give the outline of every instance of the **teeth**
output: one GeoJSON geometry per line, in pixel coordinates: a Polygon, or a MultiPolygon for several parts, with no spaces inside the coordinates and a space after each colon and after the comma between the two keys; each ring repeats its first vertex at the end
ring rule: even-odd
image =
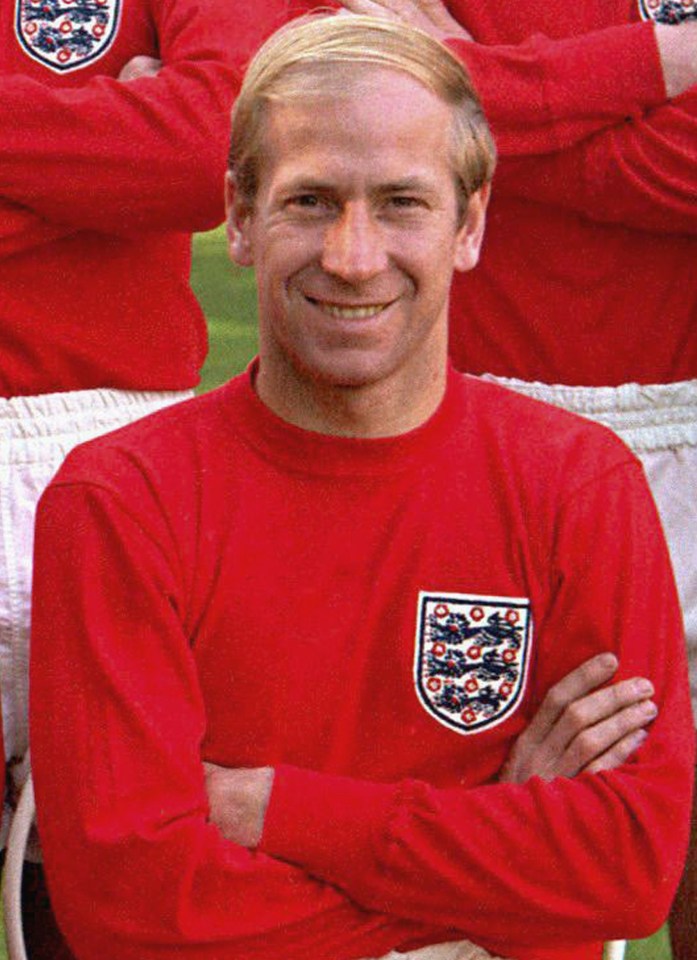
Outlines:
{"type": "Polygon", "coordinates": [[[362,319],[377,315],[389,305],[385,303],[352,307],[325,303],[321,303],[323,311],[334,317],[342,319],[362,319]]]}

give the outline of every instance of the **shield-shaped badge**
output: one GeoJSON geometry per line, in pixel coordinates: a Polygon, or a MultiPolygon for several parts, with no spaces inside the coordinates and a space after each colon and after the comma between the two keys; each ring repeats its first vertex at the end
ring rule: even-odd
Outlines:
{"type": "Polygon", "coordinates": [[[464,735],[494,727],[510,716],[520,702],[524,691],[532,639],[532,621],[529,599],[421,592],[419,596],[414,677],[417,694],[424,708],[442,724],[464,735]]]}
{"type": "Polygon", "coordinates": [[[51,70],[62,73],[82,68],[101,57],[111,45],[118,29],[121,6],[121,0],[16,0],[16,17],[15,28],[18,41],[28,55],[51,70]]]}
{"type": "Polygon", "coordinates": [[[644,20],[652,20],[658,23],[669,24],[676,24],[689,19],[697,19],[697,0],[638,0],[641,15],[644,20]]]}

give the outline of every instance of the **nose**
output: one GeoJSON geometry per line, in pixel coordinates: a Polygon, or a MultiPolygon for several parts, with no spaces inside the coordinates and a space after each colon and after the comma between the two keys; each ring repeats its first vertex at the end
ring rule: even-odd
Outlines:
{"type": "Polygon", "coordinates": [[[342,209],[340,214],[328,228],[324,238],[322,260],[322,266],[325,271],[349,283],[362,282],[375,276],[387,267],[388,259],[383,231],[366,204],[349,202],[342,209]]]}

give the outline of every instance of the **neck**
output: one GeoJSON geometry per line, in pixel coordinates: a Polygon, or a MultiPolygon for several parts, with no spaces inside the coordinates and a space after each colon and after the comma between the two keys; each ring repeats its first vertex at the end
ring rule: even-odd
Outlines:
{"type": "Polygon", "coordinates": [[[446,384],[446,366],[443,362],[434,369],[422,369],[419,375],[406,379],[402,373],[386,380],[357,386],[346,386],[321,383],[273,369],[262,357],[255,385],[258,396],[277,416],[303,429],[324,434],[367,439],[400,435],[418,427],[434,413],[443,398],[446,384]]]}

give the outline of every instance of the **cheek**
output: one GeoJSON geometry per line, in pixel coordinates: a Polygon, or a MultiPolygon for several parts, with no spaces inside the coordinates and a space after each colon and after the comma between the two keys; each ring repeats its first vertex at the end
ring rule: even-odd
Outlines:
{"type": "Polygon", "coordinates": [[[437,272],[441,273],[452,268],[455,255],[457,235],[454,226],[443,224],[428,229],[398,232],[391,238],[396,257],[411,265],[414,271],[427,275],[437,272]]]}
{"type": "Polygon", "coordinates": [[[449,289],[453,271],[454,251],[451,238],[440,236],[433,236],[424,243],[410,249],[405,247],[407,255],[399,257],[399,268],[410,278],[420,294],[430,297],[434,297],[449,289]]]}
{"type": "Polygon", "coordinates": [[[317,261],[316,257],[308,244],[295,236],[291,235],[286,239],[274,239],[273,244],[265,246],[262,258],[256,260],[257,284],[280,290],[292,287],[293,283],[300,280],[305,272],[311,269],[317,261]]]}

